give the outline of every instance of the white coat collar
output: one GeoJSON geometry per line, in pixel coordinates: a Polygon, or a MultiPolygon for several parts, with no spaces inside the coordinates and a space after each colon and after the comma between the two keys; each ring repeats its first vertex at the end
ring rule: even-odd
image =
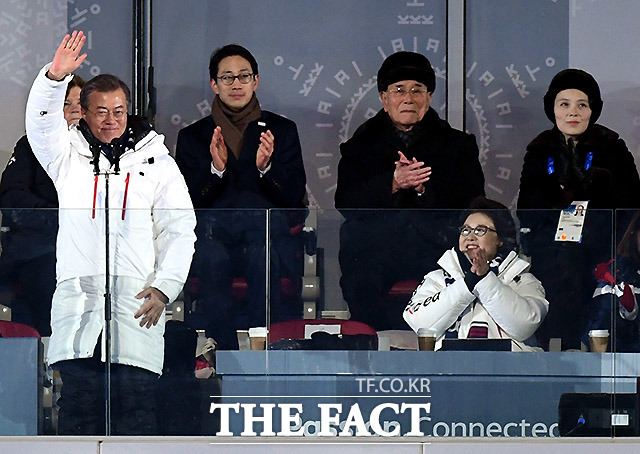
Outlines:
{"type": "MultiPolygon", "coordinates": [[[[164,147],[147,146],[156,140],[163,142],[164,136],[159,134],[152,130],[146,136],[136,143],[134,150],[128,150],[121,156],[121,163],[131,156],[135,154],[136,158],[146,160],[168,154],[168,150],[164,147]]],[[[91,159],[92,156],[88,142],[76,125],[70,126],[70,139],[72,147],[81,155],[91,159]]]]}

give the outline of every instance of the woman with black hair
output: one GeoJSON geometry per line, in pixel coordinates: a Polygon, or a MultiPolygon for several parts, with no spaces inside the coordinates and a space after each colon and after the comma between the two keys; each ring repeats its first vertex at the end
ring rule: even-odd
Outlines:
{"type": "Polygon", "coordinates": [[[561,339],[562,350],[579,349],[582,335],[587,323],[586,307],[590,304],[594,282],[593,269],[596,264],[610,257],[612,216],[609,212],[592,209],[640,208],[640,179],[632,156],[625,143],[615,131],[596,123],[602,111],[603,103],[597,81],[586,71],[571,68],[561,71],[554,76],[543,99],[544,111],[553,127],[542,132],[529,143],[523,163],[517,209],[548,209],[543,212],[519,212],[520,222],[531,230],[528,254],[532,257],[533,270],[545,286],[550,304],[548,316],[536,336],[545,349],[552,338],[561,339]],[[576,214],[585,215],[582,241],[578,243],[556,242],[554,238],[559,214],[550,209],[565,209],[575,201],[588,201],[588,211],[577,207],[576,214]]]}
{"type": "Polygon", "coordinates": [[[404,318],[414,331],[424,328],[434,332],[437,339],[436,350],[440,347],[442,339],[446,337],[463,339],[470,338],[511,339],[513,351],[533,350],[523,342],[533,335],[547,313],[548,305],[542,285],[532,274],[528,273],[529,263],[519,257],[516,251],[515,230],[513,220],[507,211],[474,210],[468,215],[459,230],[458,248],[447,250],[438,262],[441,268],[426,275],[423,281],[414,293],[404,312],[404,318]]]}
{"type": "Polygon", "coordinates": [[[521,176],[518,208],[566,208],[573,201],[589,201],[589,208],[640,208],[640,179],[632,156],[625,143],[615,131],[596,123],[601,113],[603,104],[598,84],[589,73],[578,69],[565,69],[554,76],[544,97],[544,112],[554,127],[541,133],[528,145],[521,176]]]}

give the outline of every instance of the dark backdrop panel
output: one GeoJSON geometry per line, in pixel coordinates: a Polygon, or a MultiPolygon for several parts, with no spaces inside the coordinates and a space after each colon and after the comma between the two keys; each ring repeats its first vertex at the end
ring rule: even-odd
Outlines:
{"type": "Polygon", "coordinates": [[[508,205],[515,204],[526,146],[536,135],[552,126],[544,114],[542,99],[552,76],[569,65],[569,0],[544,1],[510,0],[467,0],[466,19],[466,103],[465,116],[466,128],[476,135],[485,175],[487,196],[508,205]]]}
{"type": "MultiPolygon", "coordinates": [[[[87,80],[99,74],[107,73],[116,75],[124,81],[133,89],[132,71],[133,63],[132,35],[133,25],[133,0],[120,0],[116,2],[107,0],[74,0],[67,3],[67,20],[68,30],[83,30],[87,36],[87,40],[84,51],[89,55],[77,73],[87,80]]],[[[53,59],[53,52],[48,60],[53,59]]]]}
{"type": "Polygon", "coordinates": [[[302,143],[311,202],[326,208],[333,207],[340,143],[350,137],[357,127],[381,108],[375,76],[384,57],[398,50],[413,50],[426,54],[436,68],[438,88],[432,105],[444,117],[446,36],[446,0],[297,0],[219,0],[215,1],[187,0],[180,2],[155,2],[153,6],[153,54],[158,92],[157,129],[167,135],[167,144],[172,148],[180,128],[209,114],[213,94],[209,85],[208,60],[214,49],[231,42],[246,46],[259,62],[260,84],[257,94],[263,108],[285,115],[297,123],[302,143]]]}

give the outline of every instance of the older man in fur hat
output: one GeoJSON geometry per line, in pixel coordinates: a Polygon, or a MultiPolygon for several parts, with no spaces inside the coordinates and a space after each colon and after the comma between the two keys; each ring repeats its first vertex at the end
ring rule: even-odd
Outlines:
{"type": "MultiPolygon", "coordinates": [[[[473,136],[453,128],[430,107],[436,84],[434,71],[428,59],[421,54],[403,51],[395,53],[385,59],[378,73],[378,89],[383,107],[377,114],[358,128],[351,139],[342,144],[335,203],[338,209],[423,208],[468,208],[472,199],[484,195],[484,178],[478,157],[479,152],[473,136]]],[[[353,318],[370,324],[377,329],[406,328],[402,318],[402,304],[391,308],[384,297],[396,280],[420,279],[425,271],[433,267],[443,240],[437,233],[439,223],[429,213],[403,212],[369,212],[342,210],[347,222],[342,226],[340,260],[342,271],[341,286],[353,318]]]]}

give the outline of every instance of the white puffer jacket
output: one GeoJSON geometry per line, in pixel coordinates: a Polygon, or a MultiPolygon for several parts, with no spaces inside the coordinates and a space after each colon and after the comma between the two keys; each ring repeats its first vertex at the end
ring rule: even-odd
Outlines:
{"type": "Polygon", "coordinates": [[[414,331],[424,327],[435,332],[438,342],[435,349],[439,348],[447,330],[456,330],[460,339],[467,338],[473,323],[488,327],[488,338],[497,339],[504,338],[513,339],[513,351],[534,350],[523,342],[534,334],[548,312],[548,303],[541,283],[530,273],[526,272],[530,264],[519,257],[512,250],[498,266],[498,276],[491,270],[470,291],[464,279],[464,273],[454,248],[445,252],[438,262],[442,269],[431,272],[425,276],[424,280],[414,293],[403,314],[404,318],[414,331]]]}
{"type": "MultiPolygon", "coordinates": [[[[120,173],[109,175],[109,228],[113,331],[112,362],[141,367],[161,374],[163,359],[164,314],[158,325],[150,329],[142,328],[133,316],[143,303],[134,296],[147,287],[152,286],[160,290],[172,301],[177,297],[187,277],[194,248],[195,217],[184,179],[165,145],[163,136],[151,131],[130,150],[125,151],[120,160],[120,173]]],[[[57,286],[52,305],[52,333],[48,354],[50,363],[68,359],[90,357],[104,325],[105,226],[105,207],[106,187],[104,174],[95,179],[89,143],[77,127],[68,128],[63,115],[63,107],[66,89],[70,76],[59,82],[46,78],[47,65],[39,73],[30,92],[26,113],[27,135],[35,155],[53,181],[58,193],[60,208],[57,247],[57,286]]],[[[107,158],[100,155],[101,174],[113,169],[107,158]]]]}

